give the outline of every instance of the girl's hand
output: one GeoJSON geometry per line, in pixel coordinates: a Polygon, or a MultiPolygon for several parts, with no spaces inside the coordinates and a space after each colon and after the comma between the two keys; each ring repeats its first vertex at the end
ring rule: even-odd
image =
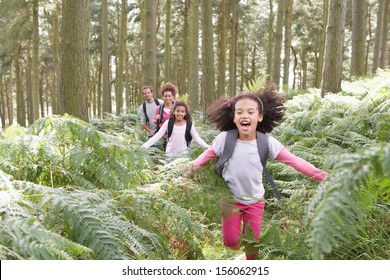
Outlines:
{"type": "Polygon", "coordinates": [[[184,166],[185,173],[184,171],[184,176],[188,178],[192,176],[195,172],[196,170],[192,163],[192,162],[189,163],[184,166]]]}

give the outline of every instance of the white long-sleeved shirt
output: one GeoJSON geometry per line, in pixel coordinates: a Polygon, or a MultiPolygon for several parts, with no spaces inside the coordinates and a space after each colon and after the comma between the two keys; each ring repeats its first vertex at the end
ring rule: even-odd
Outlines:
{"type": "MultiPolygon", "coordinates": [[[[168,140],[166,148],[166,153],[169,154],[184,150],[188,148],[185,136],[186,127],[187,123],[180,126],[175,124],[173,127],[172,134],[168,140]]],[[[148,148],[155,144],[164,136],[168,129],[168,121],[163,123],[160,129],[155,135],[142,145],[143,148],[148,148]]],[[[193,124],[190,131],[192,138],[193,142],[206,149],[210,146],[200,137],[193,124]]]]}

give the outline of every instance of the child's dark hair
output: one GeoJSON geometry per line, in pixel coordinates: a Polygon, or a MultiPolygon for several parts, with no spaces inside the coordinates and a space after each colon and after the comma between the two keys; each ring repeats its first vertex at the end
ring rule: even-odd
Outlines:
{"type": "Polygon", "coordinates": [[[177,90],[176,86],[169,82],[167,82],[167,83],[163,85],[160,89],[160,92],[163,97],[164,92],[168,91],[171,92],[173,97],[177,96],[176,95],[177,90]]]}
{"type": "Polygon", "coordinates": [[[276,85],[272,83],[268,83],[262,90],[256,93],[243,93],[229,99],[221,99],[212,104],[207,111],[207,116],[211,122],[215,125],[215,127],[221,131],[226,131],[237,128],[235,123],[233,122],[236,102],[242,99],[250,99],[258,103],[259,113],[263,115],[263,120],[258,123],[256,130],[265,133],[270,133],[284,117],[285,110],[283,97],[278,93],[276,85]]]}
{"type": "Polygon", "coordinates": [[[184,102],[180,101],[176,101],[174,104],[173,108],[171,112],[170,119],[176,120],[175,119],[175,117],[174,112],[178,106],[183,106],[185,108],[186,114],[184,118],[184,119],[188,121],[192,121],[192,118],[190,114],[188,105],[184,102]]]}

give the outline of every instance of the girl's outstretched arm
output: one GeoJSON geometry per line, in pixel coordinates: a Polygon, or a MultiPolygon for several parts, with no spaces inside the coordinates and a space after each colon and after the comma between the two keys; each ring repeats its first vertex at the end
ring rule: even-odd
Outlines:
{"type": "Polygon", "coordinates": [[[298,171],[305,175],[306,176],[315,180],[319,182],[323,181],[328,175],[328,173],[324,171],[317,168],[310,163],[296,156],[290,152],[285,148],[283,148],[280,152],[275,159],[281,162],[288,164],[298,171]]]}
{"type": "Polygon", "coordinates": [[[163,137],[166,132],[168,128],[168,122],[165,122],[162,126],[160,130],[152,137],[140,147],[144,148],[148,148],[155,144],[156,143],[163,137]]]}
{"type": "Polygon", "coordinates": [[[191,162],[187,165],[186,169],[191,169],[196,170],[217,156],[214,151],[211,145],[209,148],[200,155],[199,154],[198,158],[191,162]]]}
{"type": "Polygon", "coordinates": [[[195,143],[196,143],[200,146],[206,149],[209,148],[209,145],[201,138],[194,125],[192,125],[191,130],[190,132],[193,139],[195,143]]]}

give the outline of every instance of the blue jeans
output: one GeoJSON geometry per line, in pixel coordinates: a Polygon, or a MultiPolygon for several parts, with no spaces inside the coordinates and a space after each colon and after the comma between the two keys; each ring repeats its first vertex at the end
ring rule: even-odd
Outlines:
{"type": "MultiPolygon", "coordinates": [[[[152,147],[154,147],[159,149],[163,151],[164,151],[163,144],[161,144],[161,141],[158,141],[157,143],[151,146],[152,147]]],[[[147,135],[147,138],[148,140],[154,136],[147,135]]]]}

